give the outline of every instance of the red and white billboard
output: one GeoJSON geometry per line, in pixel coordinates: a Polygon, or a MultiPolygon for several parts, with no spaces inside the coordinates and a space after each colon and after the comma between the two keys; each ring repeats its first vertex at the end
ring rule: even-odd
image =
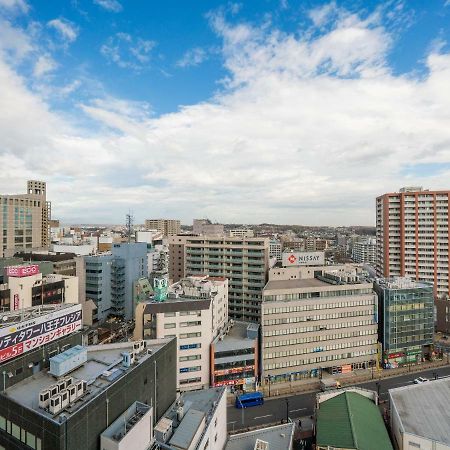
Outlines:
{"type": "Polygon", "coordinates": [[[81,329],[82,325],[82,309],[80,303],[75,305],[60,309],[50,313],[9,326],[0,329],[0,364],[15,357],[81,329]]]}
{"type": "Polygon", "coordinates": [[[282,263],[283,267],[301,266],[305,266],[324,265],[324,252],[284,252],[282,255],[282,263]]]}
{"type": "Polygon", "coordinates": [[[24,277],[38,274],[39,272],[39,265],[34,264],[34,265],[11,266],[7,267],[6,270],[6,275],[9,277],[24,277]]]}

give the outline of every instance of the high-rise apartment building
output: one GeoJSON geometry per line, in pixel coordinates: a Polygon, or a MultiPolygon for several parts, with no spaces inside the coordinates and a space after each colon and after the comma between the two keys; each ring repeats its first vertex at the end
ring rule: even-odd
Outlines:
{"type": "Polygon", "coordinates": [[[400,276],[433,283],[436,296],[448,296],[450,292],[449,287],[450,262],[449,257],[449,205],[450,191],[432,191],[424,190],[420,187],[400,188],[400,192],[384,194],[376,199],[377,265],[377,275],[385,277],[400,276]]]}
{"type": "Polygon", "coordinates": [[[27,182],[27,193],[15,195],[0,195],[0,230],[2,230],[2,243],[0,249],[0,257],[4,257],[13,256],[15,252],[21,251],[25,249],[30,250],[36,249],[37,250],[48,249],[50,232],[49,221],[51,217],[51,203],[46,201],[46,183],[41,181],[34,181],[32,180],[27,182]]]}
{"type": "Polygon", "coordinates": [[[269,245],[269,257],[272,258],[276,258],[277,262],[282,260],[282,246],[281,242],[275,239],[271,239],[269,245]]]}
{"type": "Polygon", "coordinates": [[[361,239],[357,241],[353,244],[352,254],[352,258],[355,262],[360,263],[365,263],[374,264],[376,261],[376,239],[373,237],[366,237],[368,238],[361,237],[361,239]]]}
{"type": "Polygon", "coordinates": [[[256,322],[260,321],[260,307],[262,296],[262,290],[266,282],[269,262],[269,238],[242,238],[207,236],[171,236],[169,240],[169,276],[173,283],[189,275],[204,275],[225,277],[229,279],[229,316],[234,319],[256,322]]]}
{"type": "Polygon", "coordinates": [[[148,230],[157,230],[161,232],[165,236],[171,236],[179,234],[181,230],[180,220],[162,219],[145,219],[145,228],[148,230]]]}

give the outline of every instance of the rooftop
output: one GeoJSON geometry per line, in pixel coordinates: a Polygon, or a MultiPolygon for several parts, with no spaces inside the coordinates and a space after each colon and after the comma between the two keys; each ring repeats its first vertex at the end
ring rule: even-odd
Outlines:
{"type": "Polygon", "coordinates": [[[222,341],[219,334],[214,341],[215,349],[216,352],[220,352],[243,348],[248,348],[254,345],[257,338],[257,334],[259,326],[258,324],[238,321],[233,321],[235,323],[229,322],[231,326],[227,334],[224,335],[222,341]],[[248,338],[248,331],[255,332],[250,334],[256,334],[255,338],[248,338]]]}
{"type": "Polygon", "coordinates": [[[425,282],[417,281],[407,277],[392,277],[390,278],[380,278],[375,281],[380,287],[390,289],[415,289],[419,288],[426,289],[432,289],[434,284],[425,282]]]}
{"type": "Polygon", "coordinates": [[[300,279],[280,280],[269,280],[264,288],[264,291],[286,289],[294,289],[322,287],[326,286],[330,287],[330,284],[320,280],[316,278],[308,278],[304,279],[300,279]]]}
{"type": "Polygon", "coordinates": [[[27,321],[34,319],[53,313],[57,311],[62,311],[67,310],[68,313],[72,309],[77,309],[73,306],[77,304],[63,304],[43,305],[37,306],[15,311],[11,311],[5,312],[0,315],[1,319],[0,324],[0,333],[5,328],[10,327],[15,324],[22,322],[27,321]]]}
{"type": "MultiPolygon", "coordinates": [[[[39,394],[42,390],[47,389],[58,381],[45,369],[35,374],[10,387],[2,394],[7,396],[22,406],[32,410],[50,419],[57,421],[60,414],[72,414],[82,409],[84,405],[97,396],[126,373],[134,369],[134,366],[124,367],[122,353],[133,351],[133,342],[96,345],[86,347],[87,351],[87,362],[70,373],[68,377],[73,378],[74,383],[83,380],[87,382],[87,393],[83,398],[67,407],[57,414],[52,414],[48,411],[39,407],[39,394]]],[[[145,351],[137,355],[137,365],[151,357],[147,350],[151,350],[153,354],[162,348],[171,339],[162,339],[158,340],[147,340],[145,351]]]]}
{"type": "Polygon", "coordinates": [[[256,441],[258,439],[267,442],[270,450],[290,450],[292,447],[294,427],[294,422],[286,424],[270,427],[230,436],[224,450],[254,450],[256,441]]]}
{"type": "Polygon", "coordinates": [[[397,410],[404,431],[410,433],[442,443],[446,445],[450,445],[450,411],[448,407],[450,400],[450,378],[443,378],[420,384],[405,386],[389,390],[391,401],[391,405],[397,410]]]}
{"type": "Polygon", "coordinates": [[[225,388],[220,387],[203,390],[183,393],[174,405],[165,414],[165,418],[172,419],[174,426],[174,432],[168,444],[181,449],[185,449],[189,448],[200,427],[208,426],[211,420],[219,402],[225,394],[225,388]],[[181,405],[183,409],[184,415],[181,421],[178,420],[178,409],[181,405]]]}
{"type": "Polygon", "coordinates": [[[327,446],[339,448],[365,450],[393,450],[392,446],[380,412],[376,404],[370,399],[365,396],[355,392],[342,391],[342,393],[320,403],[320,407],[317,412],[317,430],[316,441],[318,446],[327,446]]]}

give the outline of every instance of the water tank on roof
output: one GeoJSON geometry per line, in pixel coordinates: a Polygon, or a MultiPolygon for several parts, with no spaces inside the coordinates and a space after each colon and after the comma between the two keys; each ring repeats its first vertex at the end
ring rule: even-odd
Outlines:
{"type": "Polygon", "coordinates": [[[49,373],[56,377],[61,377],[74,370],[84,364],[87,360],[87,348],[77,345],[51,358],[50,359],[50,368],[49,373]]]}

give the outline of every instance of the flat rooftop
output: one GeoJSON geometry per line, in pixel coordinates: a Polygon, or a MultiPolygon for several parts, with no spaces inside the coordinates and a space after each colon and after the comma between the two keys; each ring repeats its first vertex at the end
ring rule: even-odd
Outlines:
{"type": "Polygon", "coordinates": [[[223,336],[223,340],[220,340],[218,335],[214,341],[215,348],[215,352],[220,352],[237,349],[247,348],[252,347],[257,339],[257,337],[252,339],[247,336],[247,330],[250,325],[252,331],[253,329],[256,334],[260,325],[256,324],[247,322],[235,321],[227,334],[223,336]]]}
{"type": "MultiPolygon", "coordinates": [[[[133,342],[87,346],[87,362],[80,367],[60,378],[72,377],[75,382],[82,380],[87,381],[87,394],[79,400],[55,415],[39,407],[39,393],[43,390],[56,383],[57,379],[46,369],[10,387],[2,394],[10,398],[22,406],[34,411],[49,419],[57,421],[60,414],[72,414],[82,409],[84,405],[97,396],[117,380],[130,371],[134,369],[133,365],[127,368],[122,365],[122,353],[133,351],[133,342]]],[[[137,356],[139,364],[151,357],[146,350],[151,349],[153,355],[172,339],[146,340],[147,348],[137,356]]]]}
{"type": "Polygon", "coordinates": [[[290,424],[285,424],[261,429],[230,436],[224,450],[254,450],[256,441],[258,439],[268,443],[270,450],[290,450],[292,447],[294,427],[294,423],[288,423],[290,424]]]}
{"type": "Polygon", "coordinates": [[[406,433],[411,433],[432,440],[440,442],[446,445],[450,445],[450,378],[444,378],[419,384],[390,389],[391,404],[398,412],[403,427],[406,433]]]}
{"type": "Polygon", "coordinates": [[[329,283],[320,280],[316,278],[308,278],[306,279],[301,279],[279,280],[269,280],[264,288],[264,291],[272,290],[304,288],[311,288],[329,286],[327,287],[336,286],[329,283]]]}

